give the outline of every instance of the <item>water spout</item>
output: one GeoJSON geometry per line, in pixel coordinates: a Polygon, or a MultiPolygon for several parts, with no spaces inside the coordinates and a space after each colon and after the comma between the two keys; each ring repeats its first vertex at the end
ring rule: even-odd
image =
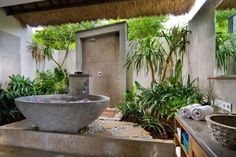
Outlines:
{"type": "Polygon", "coordinates": [[[69,94],[73,96],[78,96],[76,97],[84,98],[88,96],[89,94],[89,75],[87,74],[82,74],[82,72],[76,72],[75,74],[71,75],[69,75],[69,94]]]}

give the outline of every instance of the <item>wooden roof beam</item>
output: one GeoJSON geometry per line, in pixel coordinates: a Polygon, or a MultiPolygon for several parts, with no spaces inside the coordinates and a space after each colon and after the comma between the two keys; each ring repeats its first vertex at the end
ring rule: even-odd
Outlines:
{"type": "MultiPolygon", "coordinates": [[[[7,15],[12,15],[28,13],[33,12],[46,11],[58,9],[73,7],[79,7],[93,5],[109,3],[119,2],[126,1],[132,1],[130,0],[79,0],[78,2],[74,2],[72,3],[68,0],[66,0],[69,3],[60,3],[59,5],[55,5],[52,0],[48,0],[50,4],[49,6],[43,7],[40,6],[40,2],[38,2],[38,7],[27,9],[26,8],[19,10],[12,10],[11,12],[7,12],[7,15]]],[[[64,0],[60,0],[60,2],[64,1],[64,0]]],[[[18,6],[17,4],[16,6],[18,6]]]]}

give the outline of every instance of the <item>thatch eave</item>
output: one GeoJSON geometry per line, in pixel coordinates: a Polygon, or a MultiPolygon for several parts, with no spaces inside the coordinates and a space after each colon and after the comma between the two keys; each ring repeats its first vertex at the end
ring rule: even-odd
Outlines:
{"type": "Polygon", "coordinates": [[[223,0],[217,7],[216,9],[219,10],[223,10],[236,8],[236,0],[223,0]]]}
{"type": "Polygon", "coordinates": [[[48,25],[55,25],[65,23],[69,23],[100,19],[107,18],[105,19],[118,18],[129,18],[143,16],[163,15],[170,14],[178,15],[186,13],[191,9],[195,1],[196,0],[110,0],[113,2],[107,3],[101,3],[92,5],[62,8],[58,9],[45,10],[41,11],[21,13],[14,14],[13,16],[17,19],[23,24],[27,24],[31,26],[48,25]]]}

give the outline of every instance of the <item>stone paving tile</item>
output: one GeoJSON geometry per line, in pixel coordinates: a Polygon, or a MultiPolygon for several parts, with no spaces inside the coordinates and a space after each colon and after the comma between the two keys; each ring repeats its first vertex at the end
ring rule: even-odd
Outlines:
{"type": "Polygon", "coordinates": [[[107,136],[112,136],[130,138],[139,138],[152,139],[152,137],[149,132],[145,131],[142,127],[137,125],[137,124],[130,122],[118,121],[110,119],[102,120],[104,119],[99,119],[97,120],[88,126],[87,130],[84,132],[83,133],[88,135],[107,136]]]}
{"type": "Polygon", "coordinates": [[[142,128],[140,127],[134,127],[132,128],[127,128],[120,130],[119,131],[119,136],[126,137],[144,137],[150,135],[149,133],[142,128]]]}

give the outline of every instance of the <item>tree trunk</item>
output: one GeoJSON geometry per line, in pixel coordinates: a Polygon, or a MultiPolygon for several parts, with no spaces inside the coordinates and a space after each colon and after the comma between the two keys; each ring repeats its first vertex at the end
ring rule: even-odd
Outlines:
{"type": "Polygon", "coordinates": [[[72,33],[71,33],[66,47],[66,51],[65,55],[61,64],[61,68],[63,66],[66,59],[68,55],[69,51],[70,43],[72,39],[72,33]]]}
{"type": "Polygon", "coordinates": [[[151,77],[152,79],[151,84],[151,88],[156,82],[155,77],[155,73],[152,62],[150,61],[149,60],[149,64],[151,71],[151,77]]]}
{"type": "Polygon", "coordinates": [[[59,69],[62,69],[62,66],[53,58],[50,59],[57,65],[59,69]]]}

